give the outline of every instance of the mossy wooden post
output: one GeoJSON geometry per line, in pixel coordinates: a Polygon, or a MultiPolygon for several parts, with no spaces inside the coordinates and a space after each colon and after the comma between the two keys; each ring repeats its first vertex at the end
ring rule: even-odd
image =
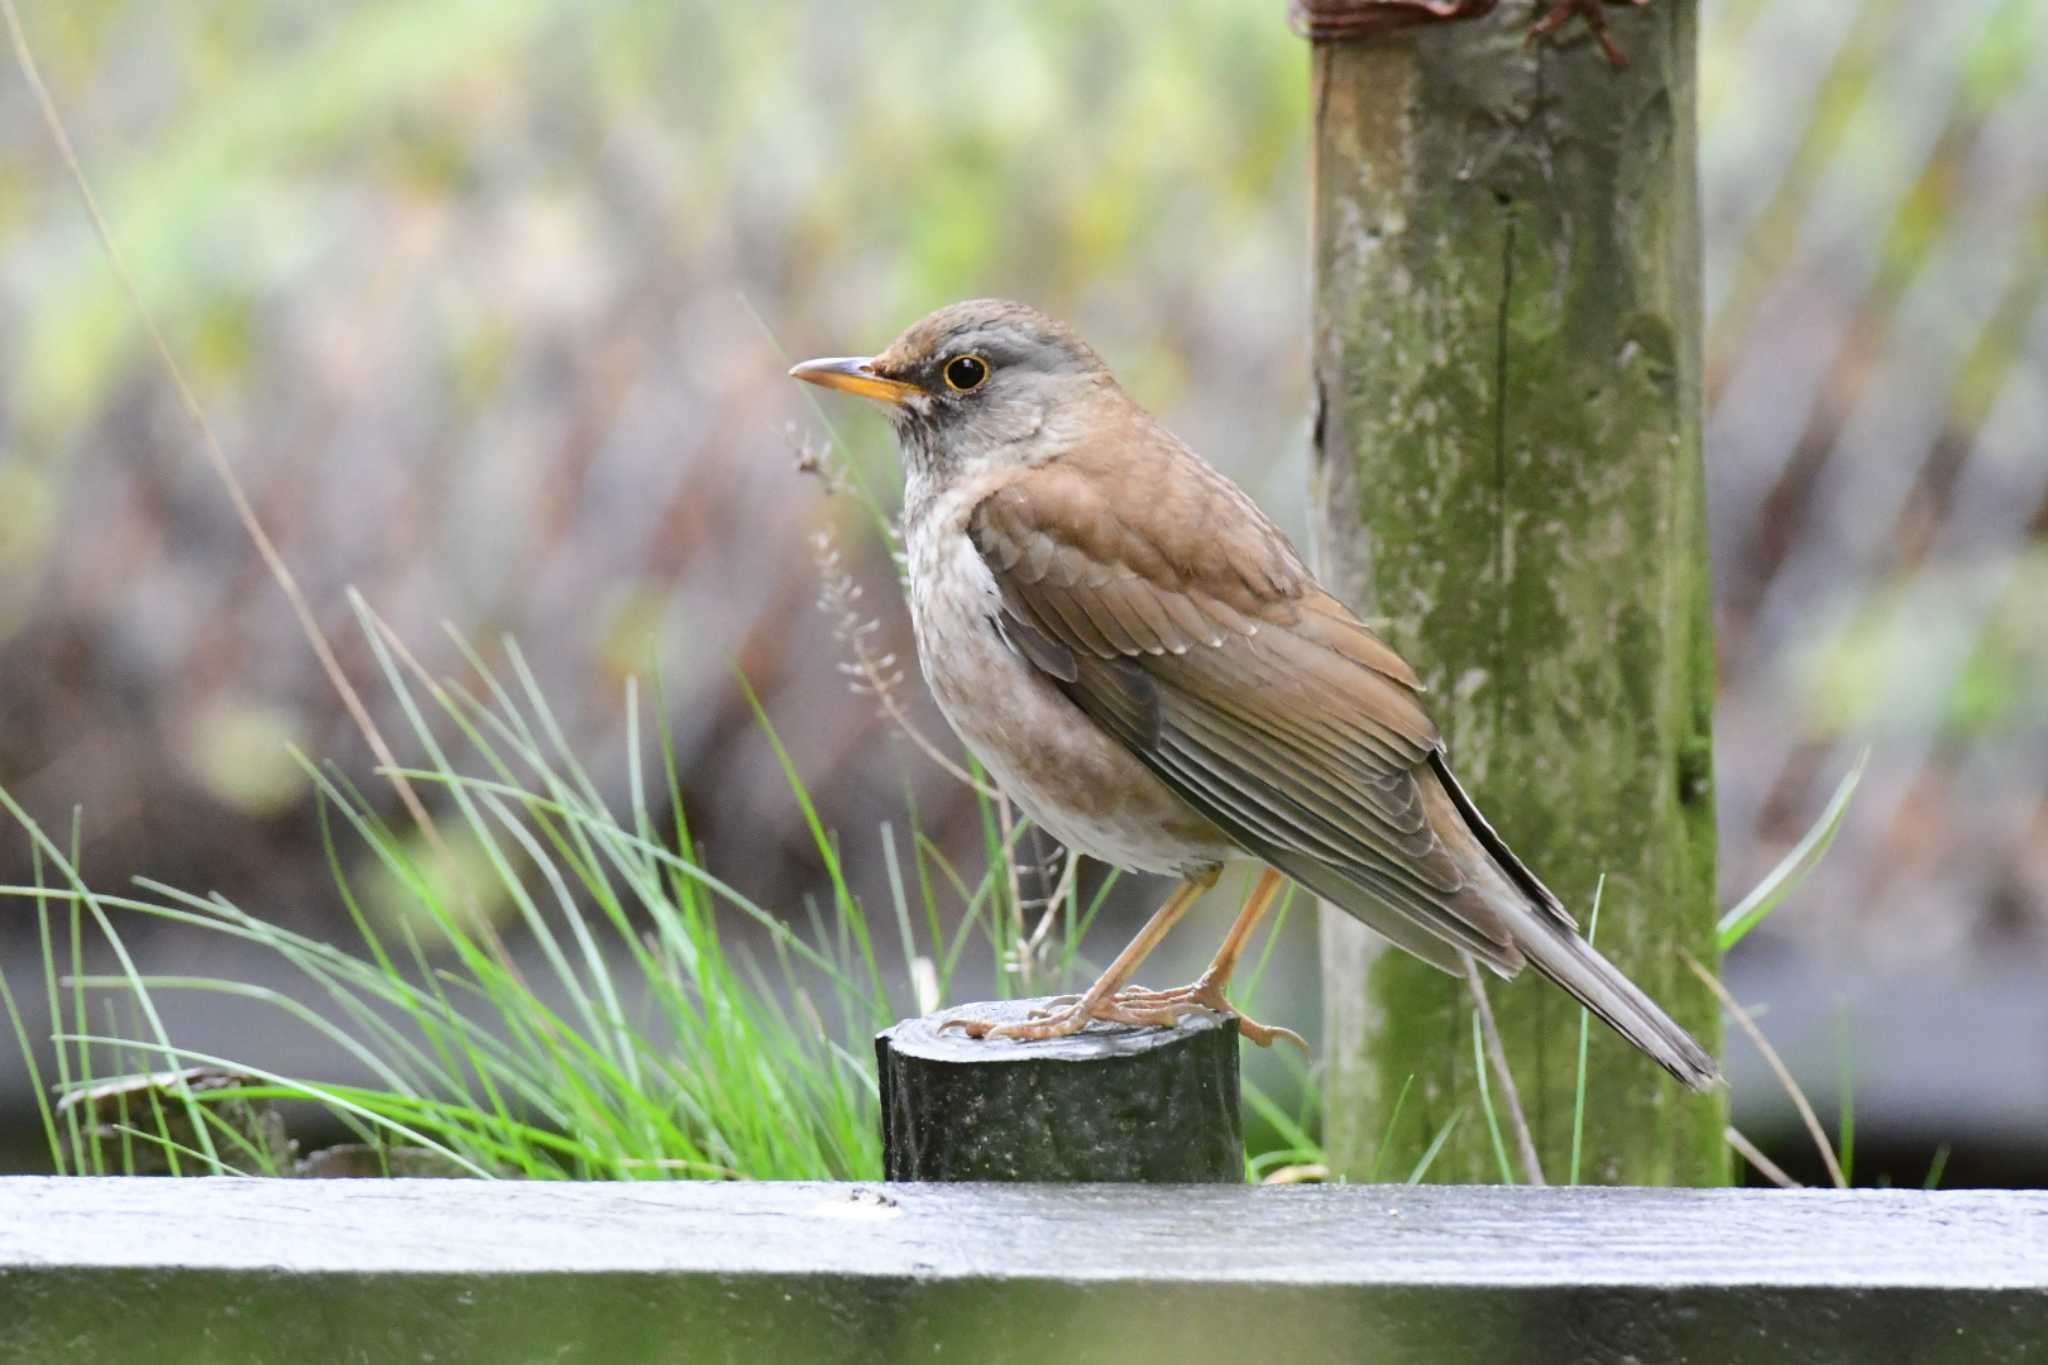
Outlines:
{"type": "MultiPolygon", "coordinates": [[[[1710,580],[1703,500],[1693,0],[1655,0],[1649,7],[1606,10],[1630,67],[1612,70],[1581,28],[1525,46],[1526,10],[1313,45],[1315,314],[1313,471],[1319,559],[1328,581],[1421,669],[1457,769],[1496,827],[1585,923],[1597,880],[1607,874],[1597,945],[1710,1047],[1718,1037],[1718,1008],[1678,955],[1715,963],[1710,580]]],[[[1466,986],[1399,954],[1326,906],[1322,930],[1327,1028],[1326,1136],[1335,1167],[1355,1178],[1405,1176],[1441,1126],[1462,1113],[1429,1178],[1456,1182],[1500,1178],[1479,1100],[1466,986]],[[1414,1083],[1384,1152],[1380,1151],[1393,1102],[1410,1075],[1414,1083]]],[[[1596,1022],[1592,1029],[1582,1182],[1725,1183],[1724,1100],[1690,1095],[1596,1022]]],[[[1488,988],[1548,1179],[1568,1178],[1579,1010],[1565,995],[1533,977],[1488,988]]]]}

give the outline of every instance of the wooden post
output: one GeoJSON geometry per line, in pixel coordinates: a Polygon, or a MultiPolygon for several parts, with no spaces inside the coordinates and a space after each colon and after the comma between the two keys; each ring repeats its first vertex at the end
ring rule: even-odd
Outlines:
{"type": "MultiPolygon", "coordinates": [[[[1679,953],[1714,964],[1714,824],[1710,727],[1713,663],[1702,463],[1694,0],[1655,0],[1649,7],[1606,10],[1629,68],[1612,70],[1586,38],[1527,46],[1520,12],[1314,45],[1314,481],[1319,559],[1326,579],[1422,671],[1457,770],[1497,829],[1585,924],[1597,880],[1606,874],[1597,945],[1710,1047],[1718,1035],[1718,1011],[1679,953]]],[[[1400,1178],[1452,1115],[1463,1115],[1430,1176],[1459,1182],[1500,1178],[1478,1099],[1467,987],[1393,951],[1326,906],[1322,932],[1327,1028],[1326,1138],[1337,1170],[1400,1178]],[[1379,1151],[1395,1096],[1414,1077],[1386,1152],[1379,1151]]],[[[1596,1023],[1592,1030],[1582,1181],[1724,1184],[1723,1099],[1688,1095],[1596,1023]]],[[[1488,988],[1548,1179],[1568,1176],[1579,1010],[1564,994],[1532,979],[1488,988]]]]}
{"type": "Polygon", "coordinates": [[[1203,1013],[1191,1016],[1173,1030],[1097,1024],[1072,1037],[1026,1043],[969,1037],[940,1027],[950,1017],[968,1017],[1010,1022],[1049,1002],[1043,999],[979,1003],[900,1023],[877,1036],[886,1177],[914,1181],[1135,1181],[1169,1183],[1243,1183],[1244,1161],[1239,1110],[1238,1035],[1235,1018],[1203,1013]]]}

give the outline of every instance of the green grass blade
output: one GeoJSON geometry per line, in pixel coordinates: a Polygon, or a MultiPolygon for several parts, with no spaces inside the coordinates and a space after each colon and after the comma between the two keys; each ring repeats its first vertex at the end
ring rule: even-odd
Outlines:
{"type": "Polygon", "coordinates": [[[7,981],[5,971],[0,969],[0,1005],[4,1005],[10,1026],[22,1056],[38,1115],[55,1168],[61,1171],[63,1163],[63,1145],[55,1117],[43,1081],[33,1042],[28,1033],[25,1021],[7,981]]]}
{"type": "Polygon", "coordinates": [[[1381,1180],[1382,1165],[1392,1142],[1396,1127],[1415,1079],[1414,1074],[1410,1073],[1403,1082],[1383,1130],[1368,1177],[1368,1182],[1377,1183],[1381,1180]]]}
{"type": "MultiPolygon", "coordinates": [[[[1579,1013],[1571,1145],[1568,1184],[1575,1187],[1580,1183],[1588,1073],[1588,1048],[1590,1011],[1582,1007],[1579,1013]]],[[[1587,940],[1589,946],[1595,945],[1605,878],[1604,871],[1598,878],[1590,912],[1587,940]]]]}
{"type": "MultiPolygon", "coordinates": [[[[119,963],[123,973],[133,981],[140,975],[123,939],[115,929],[102,900],[84,883],[75,857],[67,858],[5,788],[0,786],[0,807],[23,829],[80,896],[73,904],[75,927],[80,904],[88,910],[119,963]]],[[[174,1055],[168,1031],[146,990],[138,987],[134,994],[153,1034],[156,1051],[168,1059],[174,1055]]],[[[197,1108],[188,1086],[177,1085],[178,1097],[190,1116],[203,1150],[211,1154],[210,1140],[197,1116],[197,1108]]],[[[81,936],[74,927],[74,975],[83,976],[81,936]]],[[[81,1054],[81,1078],[89,1084],[89,1044],[81,1054]]],[[[81,987],[74,1008],[74,1016],[82,1025],[84,1005],[81,987]]],[[[97,1163],[97,1143],[90,1144],[97,1163]]],[[[169,1062],[169,1069],[176,1069],[176,1062],[169,1062]]],[[[74,825],[74,846],[78,836],[74,825]]]]}
{"type": "Polygon", "coordinates": [[[1719,949],[1725,953],[1733,948],[1803,882],[1826,854],[1842,824],[1849,805],[1865,771],[1871,750],[1865,748],[1836,788],[1819,817],[1790,852],[1739,903],[1723,915],[1717,926],[1719,949]]]}
{"type": "Polygon", "coordinates": [[[1923,1183],[1923,1189],[1931,1192],[1940,1188],[1942,1179],[1951,1154],[1951,1144],[1944,1142],[1938,1146],[1930,1163],[1928,1171],[1923,1183]]]}
{"type": "Polygon", "coordinates": [[[1476,1011],[1471,1017],[1473,1050],[1481,1107],[1486,1120],[1502,1183],[1507,1185],[1515,1183],[1503,1136],[1491,1098],[1487,1063],[1484,1052],[1481,1022],[1476,1011]]]}
{"type": "Polygon", "coordinates": [[[1405,1184],[1413,1185],[1421,1183],[1464,1114],[1464,1109],[1454,1112],[1438,1131],[1406,1179],[1405,1184]]]}

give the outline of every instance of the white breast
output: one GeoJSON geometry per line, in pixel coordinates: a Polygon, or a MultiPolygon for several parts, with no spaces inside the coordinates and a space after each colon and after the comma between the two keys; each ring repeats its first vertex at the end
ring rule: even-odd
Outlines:
{"type": "Polygon", "coordinates": [[[918,487],[914,478],[909,505],[916,509],[905,528],[910,578],[910,603],[921,668],[943,715],[1001,788],[1026,814],[1069,848],[1127,869],[1184,874],[1239,855],[1229,843],[1189,832],[1203,820],[1122,745],[1096,727],[1042,674],[1009,646],[996,627],[1001,598],[993,576],[966,533],[966,521],[993,481],[970,479],[936,493],[918,487]]]}

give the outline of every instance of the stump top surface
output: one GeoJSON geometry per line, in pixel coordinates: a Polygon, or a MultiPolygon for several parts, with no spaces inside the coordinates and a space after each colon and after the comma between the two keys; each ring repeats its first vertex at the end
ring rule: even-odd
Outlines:
{"type": "Polygon", "coordinates": [[[902,1020],[879,1034],[897,1054],[927,1061],[966,1064],[1043,1061],[1087,1062],[1129,1058],[1188,1041],[1210,1031],[1234,1027],[1231,1017],[1204,1011],[1185,1017],[1176,1028],[1143,1027],[1095,1020],[1079,1033],[1062,1038],[1025,1042],[996,1038],[974,1039],[958,1028],[940,1030],[952,1019],[978,1019],[1004,1023],[1028,1020],[1032,1010],[1048,1008],[1056,996],[963,1004],[917,1018],[902,1020]]]}

